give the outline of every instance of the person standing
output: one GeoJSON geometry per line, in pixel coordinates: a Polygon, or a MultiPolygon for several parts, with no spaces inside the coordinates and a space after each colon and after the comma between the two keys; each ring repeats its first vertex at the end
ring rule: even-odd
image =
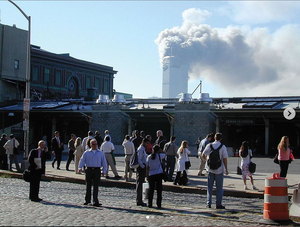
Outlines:
{"type": "Polygon", "coordinates": [[[249,170],[249,166],[252,158],[252,151],[253,150],[249,149],[249,143],[248,141],[244,141],[241,146],[240,150],[239,151],[239,155],[241,158],[241,163],[242,177],[244,184],[244,189],[247,190],[248,190],[246,183],[247,176],[248,177],[249,177],[252,185],[252,189],[255,190],[257,189],[254,184],[252,174],[249,170]]]}
{"type": "MultiPolygon", "coordinates": [[[[108,136],[105,137],[105,142],[101,145],[100,149],[105,155],[107,162],[107,166],[109,165],[115,176],[114,178],[116,179],[120,179],[121,178],[118,174],[113,158],[112,153],[115,149],[114,145],[110,141],[110,137],[108,136]]],[[[109,178],[108,173],[108,169],[107,167],[107,171],[103,173],[105,173],[107,179],[109,178]]]]}
{"type": "Polygon", "coordinates": [[[95,131],[95,139],[97,140],[98,148],[100,148],[103,142],[103,139],[100,134],[99,131],[95,131]]]}
{"type": "Polygon", "coordinates": [[[173,179],[172,179],[176,162],[176,157],[178,157],[177,151],[178,149],[177,145],[175,144],[176,138],[175,136],[172,136],[169,142],[165,144],[163,152],[164,151],[166,154],[166,173],[168,177],[168,181],[173,182],[173,179]]]}
{"type": "Polygon", "coordinates": [[[88,136],[83,139],[82,142],[82,146],[84,151],[89,149],[89,146],[87,142],[88,139],[94,139],[93,134],[93,132],[92,131],[88,131],[88,136]]]}
{"type": "Polygon", "coordinates": [[[0,141],[0,169],[5,170],[9,169],[8,168],[8,160],[6,152],[6,149],[3,147],[4,145],[7,141],[7,136],[4,132],[1,136],[0,141]]]}
{"type": "Polygon", "coordinates": [[[287,173],[290,161],[290,157],[292,152],[291,148],[290,150],[289,137],[287,136],[283,136],[281,139],[280,143],[279,143],[277,148],[278,150],[278,157],[280,168],[280,177],[284,177],[284,179],[287,175],[287,173]]]}
{"type": "Polygon", "coordinates": [[[71,134],[71,138],[68,142],[68,149],[69,147],[68,153],[68,157],[66,165],[66,170],[69,171],[69,166],[72,160],[74,161],[74,156],[75,146],[74,146],[76,138],[75,134],[71,134]]]}
{"type": "Polygon", "coordinates": [[[109,137],[111,142],[112,142],[112,139],[110,135],[108,130],[105,130],[104,132],[105,136],[104,134],[104,139],[105,141],[105,137],[108,136],[109,137]]]}
{"type": "Polygon", "coordinates": [[[64,149],[64,145],[62,140],[60,136],[58,131],[55,131],[55,135],[51,140],[51,147],[52,153],[54,156],[53,163],[52,161],[52,166],[54,169],[54,165],[57,160],[57,169],[60,170],[61,159],[62,157],[62,152],[64,149]]]}
{"type": "Polygon", "coordinates": [[[199,145],[198,151],[198,155],[200,162],[198,173],[198,176],[206,176],[202,173],[205,167],[206,161],[202,158],[202,154],[204,150],[207,145],[208,144],[210,143],[214,136],[214,135],[215,134],[211,133],[209,134],[202,140],[201,141],[199,145]]]}
{"type": "Polygon", "coordinates": [[[199,147],[200,144],[202,139],[201,136],[199,136],[195,143],[197,151],[198,151],[199,147]]]}
{"type": "Polygon", "coordinates": [[[93,184],[93,206],[100,207],[102,204],[99,202],[98,197],[98,189],[101,176],[101,167],[104,174],[107,170],[107,162],[105,156],[102,151],[101,152],[98,148],[97,141],[98,140],[92,139],[90,143],[92,148],[88,150],[85,151],[82,156],[79,163],[78,172],[81,173],[83,167],[86,166],[85,174],[86,190],[85,201],[84,205],[89,205],[91,202],[91,190],[93,184]]]}
{"type": "Polygon", "coordinates": [[[212,200],[212,196],[214,181],[216,184],[216,209],[225,209],[225,206],[222,205],[223,191],[223,187],[224,171],[226,175],[228,175],[227,160],[228,155],[226,146],[222,144],[221,145],[222,135],[220,132],[216,133],[214,139],[216,140],[212,143],[207,145],[203,152],[202,157],[205,161],[207,160],[211,162],[209,163],[217,162],[219,167],[216,169],[208,164],[208,175],[207,180],[208,178],[207,195],[207,208],[211,208],[212,200]],[[218,149],[218,152],[219,156],[215,157],[216,156],[213,157],[218,159],[217,160],[213,160],[212,153],[217,151],[218,149]]]}
{"type": "Polygon", "coordinates": [[[147,155],[153,154],[152,153],[152,149],[153,151],[152,144],[151,143],[152,139],[151,135],[146,135],[146,137],[144,138],[146,138],[150,141],[146,149],[146,151],[147,155]]]}
{"type": "Polygon", "coordinates": [[[136,179],[136,194],[137,192],[136,198],[137,206],[146,206],[147,204],[143,202],[142,197],[142,186],[145,181],[146,171],[146,161],[147,155],[145,150],[148,145],[151,142],[146,138],[142,140],[142,142],[138,148],[136,152],[137,152],[138,161],[139,165],[137,168],[136,179]]]}
{"type": "Polygon", "coordinates": [[[157,133],[157,138],[155,142],[155,144],[158,144],[162,150],[164,149],[164,145],[165,145],[167,141],[165,137],[164,138],[162,130],[158,130],[157,133]]]}
{"type": "Polygon", "coordinates": [[[135,148],[133,142],[130,141],[130,136],[128,135],[126,135],[124,140],[122,144],[123,148],[124,146],[125,162],[125,171],[124,169],[125,174],[124,177],[126,181],[130,181],[132,177],[132,172],[133,172],[129,165],[130,163],[130,159],[132,155],[135,150],[135,148]],[[128,177],[128,171],[129,173],[129,180],[128,177]]]}
{"type": "Polygon", "coordinates": [[[10,171],[14,171],[12,169],[12,165],[13,161],[14,161],[16,168],[18,172],[22,172],[18,162],[18,154],[14,154],[14,148],[17,148],[19,145],[19,143],[17,139],[16,140],[13,134],[10,134],[10,140],[9,140],[5,143],[3,147],[4,147],[9,155],[9,167],[10,171]]]}
{"type": "Polygon", "coordinates": [[[161,163],[161,159],[162,160],[165,158],[165,154],[162,150],[158,145],[153,146],[153,150],[152,154],[147,157],[146,162],[146,175],[149,183],[148,208],[152,208],[153,197],[155,188],[156,188],[157,194],[157,199],[156,204],[158,208],[161,208],[162,198],[162,175],[163,171],[161,163]]]}
{"type": "Polygon", "coordinates": [[[38,143],[38,148],[31,150],[28,157],[29,166],[28,169],[29,169],[31,174],[30,189],[29,197],[30,201],[39,202],[43,200],[39,198],[39,191],[41,178],[42,174],[45,174],[45,170],[46,166],[45,164],[47,159],[51,160],[51,154],[48,150],[48,149],[45,145],[45,141],[41,139],[38,143]]]}
{"type": "Polygon", "coordinates": [[[74,153],[75,159],[75,173],[78,174],[79,174],[78,170],[79,162],[82,156],[84,151],[81,145],[81,138],[79,137],[77,137],[75,141],[75,146],[74,144],[75,149],[74,153]]]}
{"type": "Polygon", "coordinates": [[[143,139],[140,135],[140,134],[138,130],[135,130],[135,137],[131,140],[134,145],[135,149],[136,151],[140,145],[141,144],[143,139]]]}
{"type": "Polygon", "coordinates": [[[185,162],[189,161],[188,155],[192,154],[191,153],[188,148],[188,144],[186,140],[182,141],[181,145],[178,150],[177,152],[178,156],[177,167],[177,172],[176,177],[173,184],[176,185],[177,185],[177,183],[184,185],[186,185],[188,180],[187,177],[187,170],[185,166],[185,162]],[[182,173],[182,179],[181,177],[181,172],[182,173]],[[182,180],[183,181],[180,181],[180,177],[182,180]]]}

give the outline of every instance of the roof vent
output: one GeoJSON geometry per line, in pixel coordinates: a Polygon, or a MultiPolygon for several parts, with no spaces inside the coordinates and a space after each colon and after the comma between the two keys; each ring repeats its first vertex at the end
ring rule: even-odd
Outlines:
{"type": "Polygon", "coordinates": [[[191,102],[192,100],[192,94],[188,93],[182,93],[182,95],[180,99],[179,98],[179,102],[191,102]]]}
{"type": "Polygon", "coordinates": [[[209,93],[200,93],[199,99],[197,99],[201,102],[212,102],[212,100],[209,96],[209,93]]]}
{"type": "Polygon", "coordinates": [[[123,95],[117,94],[119,95],[114,95],[114,97],[112,101],[114,103],[124,103],[127,101],[125,100],[123,95]]]}
{"type": "Polygon", "coordinates": [[[109,96],[107,95],[99,95],[98,100],[97,98],[96,103],[104,104],[109,103],[110,99],[109,101],[109,96]]]}

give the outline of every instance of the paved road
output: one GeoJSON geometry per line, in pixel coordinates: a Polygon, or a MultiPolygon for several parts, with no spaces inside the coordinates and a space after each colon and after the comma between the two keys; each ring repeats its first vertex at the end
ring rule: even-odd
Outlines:
{"type": "Polygon", "coordinates": [[[206,209],[205,204],[206,196],[197,194],[167,192],[163,192],[163,209],[159,210],[154,208],[140,207],[135,206],[135,193],[134,189],[130,189],[106,187],[100,187],[100,193],[99,198],[103,206],[99,208],[89,207],[82,205],[84,201],[85,186],[81,184],[76,184],[60,182],[41,182],[40,198],[44,198],[44,202],[38,203],[32,202],[28,200],[28,194],[29,184],[19,179],[11,178],[0,178],[1,189],[0,192],[0,225],[9,226],[24,226],[28,225],[33,226],[127,226],[215,226],[249,226],[258,225],[262,218],[263,204],[262,199],[252,199],[225,197],[223,202],[230,208],[226,210],[206,209]]]}

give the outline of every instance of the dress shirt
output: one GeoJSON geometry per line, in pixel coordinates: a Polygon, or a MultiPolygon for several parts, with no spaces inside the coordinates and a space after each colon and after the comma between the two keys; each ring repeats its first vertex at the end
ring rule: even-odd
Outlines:
{"type": "Polygon", "coordinates": [[[109,141],[105,141],[105,142],[101,144],[100,150],[104,152],[105,153],[109,153],[114,150],[115,150],[115,148],[113,144],[114,143],[112,143],[109,141]]]}
{"type": "Polygon", "coordinates": [[[103,152],[97,149],[98,150],[94,150],[95,152],[92,151],[92,149],[88,149],[90,150],[85,151],[82,156],[79,163],[79,169],[82,169],[85,164],[88,167],[103,167],[102,172],[104,172],[104,174],[107,170],[107,163],[106,158],[103,152]]]}
{"type": "Polygon", "coordinates": [[[146,160],[147,156],[145,149],[146,148],[142,145],[140,145],[137,150],[138,162],[141,168],[145,168],[146,164],[146,160]]]}

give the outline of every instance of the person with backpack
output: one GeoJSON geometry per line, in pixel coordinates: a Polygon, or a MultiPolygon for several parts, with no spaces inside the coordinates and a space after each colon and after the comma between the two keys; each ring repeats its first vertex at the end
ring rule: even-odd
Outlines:
{"type": "Polygon", "coordinates": [[[222,133],[216,133],[214,138],[215,140],[214,142],[207,145],[203,152],[202,157],[207,162],[208,170],[208,175],[207,180],[208,178],[207,189],[207,208],[211,208],[212,200],[212,196],[214,181],[216,184],[216,209],[225,209],[225,206],[222,205],[223,192],[223,188],[224,172],[227,176],[228,174],[227,161],[228,155],[226,146],[221,143],[222,137],[222,133]]]}
{"type": "Polygon", "coordinates": [[[248,190],[246,183],[247,176],[249,176],[252,186],[253,190],[254,190],[258,189],[254,186],[252,174],[249,170],[249,166],[251,161],[252,155],[252,151],[253,150],[249,149],[249,142],[247,141],[243,141],[239,151],[239,155],[241,158],[241,163],[242,177],[244,184],[244,189],[247,190],[248,190]]]}

